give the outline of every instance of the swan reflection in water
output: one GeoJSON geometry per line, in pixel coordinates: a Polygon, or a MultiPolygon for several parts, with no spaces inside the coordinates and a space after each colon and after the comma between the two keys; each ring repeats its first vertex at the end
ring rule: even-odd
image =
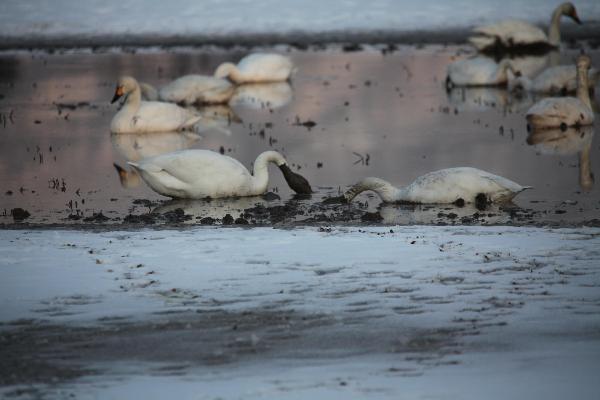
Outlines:
{"type": "Polygon", "coordinates": [[[222,219],[229,213],[234,219],[239,217],[243,214],[245,209],[261,206],[268,207],[270,203],[261,196],[253,196],[251,197],[228,198],[205,200],[175,199],[167,201],[152,210],[152,213],[161,214],[174,211],[178,209],[182,209],[186,215],[192,215],[191,224],[203,218],[209,217],[215,219],[222,219]]]}
{"type": "Polygon", "coordinates": [[[282,82],[244,84],[237,87],[229,102],[230,106],[242,106],[254,109],[276,109],[285,106],[292,100],[293,92],[291,85],[286,81],[282,82]]]}
{"type": "Polygon", "coordinates": [[[492,109],[497,109],[506,112],[517,112],[527,110],[534,101],[527,92],[512,94],[504,88],[494,87],[455,87],[447,91],[448,100],[450,105],[462,112],[471,112],[484,111],[492,109]]]}
{"type": "Polygon", "coordinates": [[[239,125],[243,122],[241,118],[237,116],[235,112],[227,105],[208,105],[206,106],[198,107],[196,110],[198,111],[202,118],[196,126],[196,132],[203,134],[214,132],[224,134],[228,136],[232,135],[231,127],[234,123],[239,125]]]}
{"type": "Polygon", "coordinates": [[[484,210],[478,209],[474,204],[466,204],[462,207],[442,205],[406,204],[383,203],[379,205],[378,210],[382,218],[382,223],[387,224],[415,224],[450,223],[462,224],[472,222],[490,224],[504,224],[511,220],[511,213],[508,211],[519,207],[513,205],[504,205],[490,204],[486,206],[484,210]]]}
{"type": "MultiPolygon", "coordinates": [[[[149,133],[111,134],[111,140],[113,147],[121,157],[128,161],[138,161],[142,159],[180,150],[191,148],[197,142],[202,138],[194,132],[184,131],[182,132],[163,132],[149,133]]],[[[134,170],[128,170],[115,163],[115,167],[119,175],[121,185],[126,188],[132,188],[140,185],[141,179],[138,173],[134,170]]]]}
{"type": "Polygon", "coordinates": [[[584,126],[579,128],[573,127],[563,130],[559,128],[553,129],[533,130],[529,135],[527,139],[528,144],[541,154],[548,155],[571,156],[569,155],[579,154],[579,183],[581,188],[585,191],[589,191],[593,188],[594,180],[594,176],[591,167],[590,155],[594,133],[593,126],[584,126]]]}

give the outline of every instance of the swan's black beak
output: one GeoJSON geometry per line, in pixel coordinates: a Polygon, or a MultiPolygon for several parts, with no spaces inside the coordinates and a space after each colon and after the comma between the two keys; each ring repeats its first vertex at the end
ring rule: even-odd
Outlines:
{"type": "Polygon", "coordinates": [[[309,194],[313,193],[312,189],[308,181],[302,176],[298,174],[291,171],[287,164],[283,164],[279,166],[279,167],[282,172],[287,183],[290,188],[299,194],[309,194]]]}
{"type": "Polygon", "coordinates": [[[581,25],[582,23],[577,14],[576,10],[573,10],[573,13],[569,15],[576,23],[581,25]]]}
{"type": "Polygon", "coordinates": [[[115,103],[119,98],[123,96],[124,92],[123,91],[123,86],[117,86],[115,92],[114,96],[111,101],[111,104],[115,103]]]}

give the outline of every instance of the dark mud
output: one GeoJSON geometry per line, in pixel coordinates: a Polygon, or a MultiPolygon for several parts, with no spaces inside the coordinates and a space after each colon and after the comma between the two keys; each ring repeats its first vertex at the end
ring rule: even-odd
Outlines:
{"type": "Polygon", "coordinates": [[[0,335],[0,385],[16,385],[42,383],[58,384],[88,375],[96,375],[103,372],[92,365],[103,362],[146,362],[177,366],[180,374],[186,374],[190,368],[235,363],[256,359],[285,358],[308,358],[333,357],[337,354],[347,357],[373,353],[393,354],[414,362],[410,372],[419,376],[432,359],[442,363],[443,356],[460,354],[458,346],[461,336],[477,334],[477,325],[434,329],[415,329],[397,324],[387,324],[377,331],[362,330],[359,334],[356,324],[368,323],[369,318],[356,320],[350,314],[340,319],[329,315],[299,313],[293,310],[269,310],[261,309],[238,312],[199,309],[195,311],[175,312],[154,315],[142,323],[119,319],[98,321],[98,326],[90,327],[48,324],[42,321],[16,321],[4,327],[0,335]],[[345,329],[348,323],[355,325],[354,330],[345,329]]]}

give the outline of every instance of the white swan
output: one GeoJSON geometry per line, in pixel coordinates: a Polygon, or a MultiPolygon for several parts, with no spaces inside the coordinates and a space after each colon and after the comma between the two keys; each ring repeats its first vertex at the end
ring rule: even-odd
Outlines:
{"type": "Polygon", "coordinates": [[[457,86],[489,86],[502,85],[507,83],[508,77],[507,71],[511,70],[515,73],[510,60],[505,59],[498,63],[487,57],[475,57],[473,58],[463,59],[455,61],[448,65],[447,70],[447,74],[446,85],[448,89],[457,86]]]}
{"type": "MultiPolygon", "coordinates": [[[[556,94],[563,94],[576,92],[577,86],[577,70],[575,65],[562,65],[548,68],[531,80],[525,76],[516,77],[515,79],[509,79],[508,86],[509,90],[513,91],[518,90],[523,90],[537,93],[556,94]]],[[[600,79],[600,72],[594,68],[591,68],[588,73],[588,89],[593,89],[600,79]]]]}
{"type": "Polygon", "coordinates": [[[548,35],[540,28],[527,22],[519,20],[506,20],[494,24],[478,27],[473,30],[475,36],[470,37],[468,40],[476,49],[482,52],[497,51],[506,51],[517,47],[538,46],[542,46],[547,48],[558,47],[560,43],[560,20],[563,15],[567,16],[574,20],[576,23],[581,24],[574,5],[569,2],[560,4],[553,12],[548,30],[548,35]]]}
{"type": "Polygon", "coordinates": [[[236,83],[269,82],[285,81],[289,79],[294,71],[294,67],[292,61],[288,57],[277,54],[265,53],[255,53],[246,56],[239,61],[237,65],[228,62],[220,64],[213,75],[218,78],[227,78],[236,83]]]}
{"type": "Polygon", "coordinates": [[[226,103],[234,93],[234,86],[227,80],[211,76],[197,75],[186,75],[175,80],[157,90],[148,83],[140,83],[143,98],[150,100],[157,100],[176,103],[181,103],[186,105],[201,104],[219,104],[226,103]]]}
{"type": "Polygon", "coordinates": [[[361,192],[369,190],[374,191],[385,202],[397,202],[434,204],[496,202],[508,202],[516,195],[529,187],[520,185],[505,178],[475,168],[465,167],[438,170],[419,177],[411,184],[403,188],[396,188],[386,181],[378,178],[369,177],[362,180],[345,192],[343,196],[349,202],[361,192]]]}
{"type": "Polygon", "coordinates": [[[592,110],[588,87],[588,73],[591,63],[590,57],[586,55],[582,55],[577,58],[576,68],[577,82],[577,97],[552,97],[543,99],[533,105],[526,114],[527,123],[529,128],[538,129],[577,126],[591,125],[594,120],[594,114],[592,110]]]}
{"type": "Polygon", "coordinates": [[[273,162],[280,168],[289,186],[298,193],[307,194],[312,192],[310,185],[303,177],[291,171],[282,155],[274,151],[266,151],[260,154],[254,163],[254,172],[253,176],[239,161],[232,158],[209,150],[191,149],[161,155],[136,162],[129,162],[140,174],[143,179],[153,190],[162,195],[175,198],[199,199],[208,197],[213,198],[253,196],[266,193],[269,178],[268,173],[268,163],[273,162]]]}
{"type": "Polygon", "coordinates": [[[201,118],[198,114],[180,107],[174,104],[152,101],[142,101],[140,87],[138,83],[134,78],[125,76],[119,79],[111,104],[115,102],[124,95],[128,96],[123,106],[112,119],[110,127],[112,133],[134,133],[155,132],[174,131],[188,129],[193,129],[194,126],[201,118]]]}

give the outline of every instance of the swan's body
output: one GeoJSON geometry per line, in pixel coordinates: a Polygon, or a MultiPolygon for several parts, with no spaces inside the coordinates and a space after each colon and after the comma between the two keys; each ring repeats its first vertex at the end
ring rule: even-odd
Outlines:
{"type": "Polygon", "coordinates": [[[493,51],[506,51],[521,47],[540,46],[547,48],[558,47],[560,43],[560,20],[563,15],[568,16],[578,23],[581,23],[579,19],[575,8],[572,3],[563,3],[556,8],[553,12],[547,34],[540,28],[527,22],[519,20],[506,20],[494,24],[478,27],[473,30],[475,35],[468,39],[471,44],[478,50],[482,52],[493,51]]]}
{"type": "Polygon", "coordinates": [[[458,60],[448,65],[447,70],[447,78],[446,83],[448,88],[456,86],[493,86],[506,84],[508,77],[507,71],[513,68],[509,60],[503,60],[499,63],[494,62],[493,60],[486,57],[476,57],[473,58],[458,60]]]}
{"type": "Polygon", "coordinates": [[[285,81],[289,79],[294,71],[294,67],[292,62],[288,57],[277,54],[263,53],[255,53],[242,58],[237,65],[230,63],[222,63],[216,70],[214,76],[218,78],[227,78],[236,83],[269,82],[285,81]]]}
{"type": "Polygon", "coordinates": [[[528,124],[530,128],[539,129],[562,127],[581,126],[591,125],[594,120],[594,114],[591,107],[588,85],[588,72],[591,62],[589,56],[583,55],[578,57],[576,66],[577,70],[577,97],[552,97],[543,99],[533,105],[527,112],[526,117],[528,124]]]}
{"type": "MultiPolygon", "coordinates": [[[[175,198],[199,199],[208,197],[214,198],[253,196],[262,194],[267,191],[268,179],[268,163],[272,162],[279,166],[290,185],[294,190],[298,191],[288,179],[286,172],[299,176],[290,171],[282,155],[274,151],[267,151],[260,154],[254,164],[254,175],[250,173],[240,162],[230,157],[208,150],[192,149],[162,155],[137,162],[128,162],[138,171],[145,182],[155,191],[162,195],[175,198]]],[[[310,185],[305,181],[308,188],[301,188],[310,192],[310,185]]]]}
{"type": "MultiPolygon", "coordinates": [[[[537,93],[560,94],[572,93],[576,91],[577,87],[577,71],[575,65],[564,65],[547,68],[532,80],[524,76],[509,80],[509,90],[516,90],[520,89],[537,93]]],[[[600,71],[593,68],[588,71],[588,88],[591,89],[595,87],[600,77],[600,71]]]]}
{"type": "Polygon", "coordinates": [[[182,103],[187,105],[198,104],[217,104],[226,103],[234,93],[234,86],[227,80],[211,76],[197,75],[187,75],[179,78],[164,86],[157,90],[147,83],[140,84],[143,96],[149,100],[158,100],[175,103],[182,103]]]}
{"type": "Polygon", "coordinates": [[[349,189],[344,195],[347,201],[351,201],[355,196],[364,191],[370,190],[375,191],[384,202],[401,202],[431,204],[447,204],[457,202],[460,198],[466,203],[475,203],[478,196],[485,195],[486,201],[497,202],[508,202],[516,195],[527,188],[505,178],[478,169],[467,167],[457,167],[431,172],[419,177],[411,184],[403,188],[396,188],[388,182],[378,178],[366,178],[349,189]]]}
{"type": "Polygon", "coordinates": [[[119,80],[112,103],[118,100],[121,96],[126,95],[127,97],[123,106],[112,119],[110,127],[112,133],[136,133],[173,131],[189,129],[193,129],[194,125],[202,118],[195,112],[182,108],[174,104],[152,101],[141,101],[141,91],[139,85],[135,79],[130,77],[122,77],[119,80]]]}

